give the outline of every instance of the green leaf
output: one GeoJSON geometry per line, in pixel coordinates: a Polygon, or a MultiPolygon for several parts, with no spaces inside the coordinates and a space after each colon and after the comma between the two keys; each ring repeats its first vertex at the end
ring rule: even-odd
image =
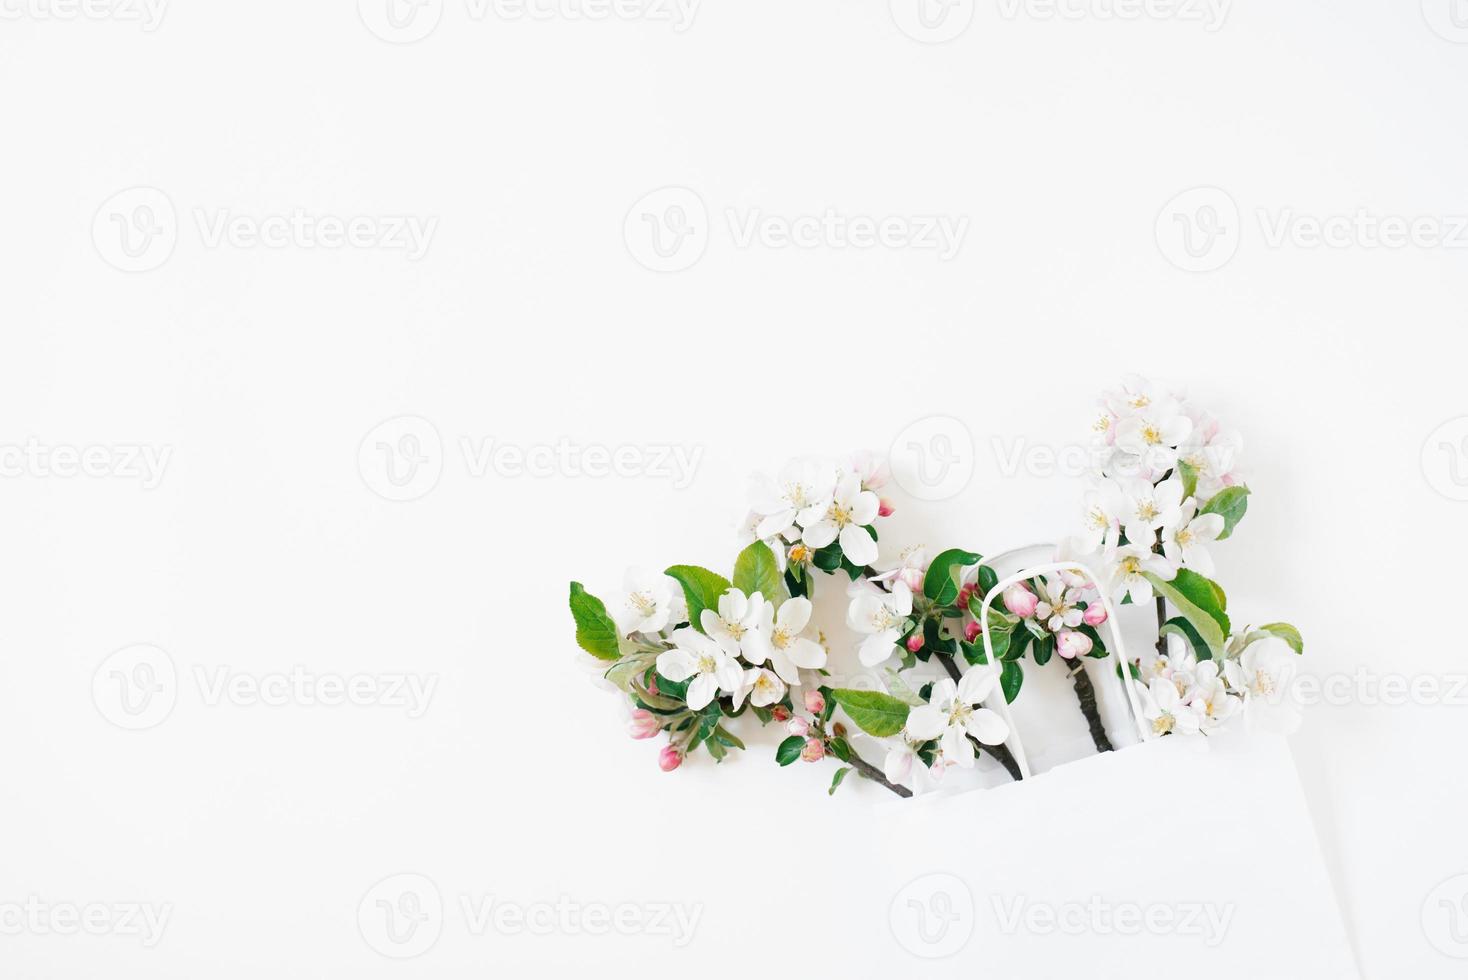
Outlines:
{"type": "Polygon", "coordinates": [[[744,549],[737,558],[734,566],[733,585],[747,595],[760,592],[764,599],[771,601],[778,606],[786,597],[784,578],[778,567],[776,556],[770,547],[762,541],[757,540],[744,549]]]}
{"type": "Polygon", "coordinates": [[[1183,498],[1195,496],[1198,477],[1198,472],[1196,468],[1185,461],[1179,461],[1177,467],[1178,472],[1183,488],[1183,498]]]}
{"type": "Polygon", "coordinates": [[[1033,644],[1032,657],[1037,666],[1045,666],[1052,657],[1055,648],[1053,636],[1048,635],[1043,639],[1037,639],[1033,644]]]}
{"type": "Polygon", "coordinates": [[[704,747],[717,763],[723,761],[727,754],[727,748],[716,739],[709,739],[703,742],[704,747]]]}
{"type": "Polygon", "coordinates": [[[910,707],[891,695],[879,692],[848,689],[834,689],[830,694],[858,727],[868,734],[877,737],[889,737],[898,734],[907,720],[910,707]]]}
{"type": "Polygon", "coordinates": [[[976,564],[983,559],[980,555],[959,549],[950,549],[941,553],[931,562],[924,579],[923,591],[927,598],[941,606],[951,605],[957,598],[961,589],[961,580],[964,568],[976,564]]]}
{"type": "Polygon", "coordinates": [[[1287,623],[1273,623],[1264,625],[1246,635],[1246,645],[1256,639],[1272,636],[1282,639],[1298,654],[1303,654],[1303,637],[1297,628],[1287,623]]]}
{"type": "Polygon", "coordinates": [[[1181,614],[1191,623],[1210,650],[1222,650],[1230,630],[1229,618],[1226,613],[1226,598],[1221,588],[1214,582],[1188,569],[1181,569],[1173,580],[1165,581],[1151,572],[1142,573],[1155,589],[1176,607],[1181,614]]]}
{"type": "Polygon", "coordinates": [[[1184,617],[1180,616],[1168,620],[1160,629],[1159,635],[1164,636],[1177,635],[1182,637],[1192,649],[1199,660],[1222,659],[1220,650],[1212,649],[1191,622],[1184,617]]]}
{"type": "Polygon", "coordinates": [[[1023,671],[1018,661],[1011,661],[1003,664],[1000,682],[1007,703],[1013,703],[1021,688],[1023,681],[1023,671]]]}
{"type": "Polygon", "coordinates": [[[569,604],[576,624],[576,640],[583,650],[602,660],[616,660],[620,658],[619,632],[601,600],[587,592],[579,582],[570,582],[569,604]]]}
{"type": "MultiPolygon", "coordinates": [[[[643,652],[639,651],[627,655],[610,666],[604,676],[609,681],[625,692],[632,694],[637,692],[633,684],[655,665],[657,653],[650,651],[643,652]]],[[[668,694],[667,689],[660,679],[659,687],[663,694],[668,694]]]]}
{"type": "Polygon", "coordinates": [[[790,736],[783,740],[777,748],[776,761],[782,767],[791,764],[800,757],[806,739],[800,736],[790,736]]]}
{"type": "Polygon", "coordinates": [[[742,750],[746,749],[745,744],[738,738],[721,726],[714,728],[712,739],[718,742],[725,746],[742,750]]]}
{"type": "Polygon", "coordinates": [[[849,744],[846,739],[839,737],[835,737],[830,740],[829,746],[830,752],[840,760],[844,762],[849,762],[852,756],[852,751],[849,744]]]}
{"type": "Polygon", "coordinates": [[[690,754],[702,743],[709,739],[718,727],[721,714],[721,710],[718,700],[713,700],[698,715],[698,726],[685,751],[690,754]]]}
{"type": "Polygon", "coordinates": [[[704,609],[717,609],[717,599],[732,586],[728,581],[716,573],[697,566],[685,565],[676,565],[667,569],[665,573],[678,581],[683,588],[687,604],[690,624],[702,633],[701,614],[704,609]]]}
{"type": "Polygon", "coordinates": [[[1022,659],[1028,647],[1036,641],[1030,630],[1026,629],[1015,629],[1012,633],[1009,649],[1006,657],[1013,662],[1022,659]]]}
{"type": "Polygon", "coordinates": [[[838,542],[834,542],[813,552],[811,558],[812,564],[817,568],[830,574],[840,568],[844,559],[838,542]]]}
{"type": "Polygon", "coordinates": [[[883,671],[884,682],[890,694],[903,703],[913,707],[920,706],[926,703],[903,679],[897,671],[888,668],[883,671]]]}
{"type": "MultiPolygon", "coordinates": [[[[995,657],[1002,660],[1012,658],[1014,630],[1001,630],[990,633],[991,643],[995,657]]],[[[982,641],[980,645],[982,650],[982,641]]]]}
{"type": "Polygon", "coordinates": [[[981,598],[991,592],[998,583],[999,578],[997,572],[991,567],[987,565],[980,565],[977,576],[977,583],[978,587],[975,594],[981,598]]]}
{"type": "Polygon", "coordinates": [[[1247,509],[1247,498],[1250,492],[1247,487],[1235,486],[1226,488],[1210,499],[1200,512],[1201,514],[1219,514],[1224,520],[1224,528],[1217,540],[1223,540],[1229,537],[1240,520],[1245,516],[1247,509]]]}
{"type": "Polygon", "coordinates": [[[830,786],[828,790],[828,795],[833,795],[842,783],[848,773],[854,770],[850,767],[841,767],[834,775],[830,786]]]}

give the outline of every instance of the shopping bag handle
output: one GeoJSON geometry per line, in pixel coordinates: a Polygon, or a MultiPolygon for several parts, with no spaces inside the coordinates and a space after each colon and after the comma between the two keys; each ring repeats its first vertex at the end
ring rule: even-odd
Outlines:
{"type": "MultiPolygon", "coordinates": [[[[1112,641],[1105,661],[1115,661],[1119,669],[1123,688],[1142,741],[1150,740],[1152,733],[1146,722],[1132,684],[1128,683],[1127,661],[1115,606],[1101,581],[1089,567],[1076,561],[1057,561],[1047,564],[1031,566],[1001,580],[985,594],[978,621],[982,627],[987,623],[987,614],[994,601],[1009,587],[1043,574],[1065,571],[1078,572],[1091,582],[1106,613],[1112,641]]],[[[1023,778],[1032,776],[1026,756],[1006,698],[1000,690],[1000,713],[1009,728],[1006,744],[1010,745],[1023,778]]],[[[985,669],[1003,671],[994,655],[992,639],[987,629],[981,631],[986,659],[985,669]]],[[[993,557],[997,558],[1023,549],[1015,549],[993,557]]],[[[992,557],[981,564],[991,564],[992,557]]],[[[1076,669],[1085,669],[1077,662],[1076,669]]]]}

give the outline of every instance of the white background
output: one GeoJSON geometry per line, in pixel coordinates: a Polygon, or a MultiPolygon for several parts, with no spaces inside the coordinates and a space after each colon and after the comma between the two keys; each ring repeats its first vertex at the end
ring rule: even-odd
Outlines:
{"type": "MultiPolygon", "coordinates": [[[[79,976],[107,962],[116,975],[420,975],[378,956],[357,932],[357,904],[376,881],[403,871],[431,876],[443,892],[610,903],[658,898],[656,870],[630,886],[609,854],[675,861],[770,860],[773,887],[799,887],[801,840],[880,801],[870,785],[826,799],[831,765],[775,769],[772,732],[731,764],[658,773],[655,744],[627,741],[617,701],[593,687],[564,606],[569,578],[610,594],[627,563],[728,565],[748,473],[799,452],[888,447],[908,425],[936,414],[962,419],[973,478],[944,501],[902,500],[891,537],[995,550],[1072,531],[1081,480],[1007,462],[1012,452],[1080,443],[1096,392],[1135,370],[1182,385],[1246,435],[1251,511],[1217,557],[1235,620],[1293,620],[1307,636],[1307,671],[1323,677],[1375,670],[1341,705],[1314,707],[1291,746],[1365,976],[1459,977],[1468,943],[1429,939],[1439,884],[1468,870],[1460,755],[1467,706],[1373,704],[1381,675],[1450,682],[1464,674],[1459,575],[1468,541],[1463,245],[1376,246],[1354,216],[1436,219],[1450,236],[1466,213],[1468,28],[1455,29],[1450,2],[1237,2],[1206,23],[1162,3],[1128,19],[1100,0],[1064,8],[959,1],[926,32],[904,2],[706,2],[682,25],[648,16],[579,18],[563,4],[541,19],[450,0],[419,12],[420,41],[399,44],[374,3],[169,4],[152,30],[103,3],[100,20],[39,2],[5,1],[0,43],[5,356],[0,445],[169,449],[157,487],[125,473],[68,476],[5,457],[0,729],[8,765],[0,795],[0,902],[153,902],[177,907],[156,950],[126,936],[0,935],[0,960],[21,976],[79,976]],[[438,687],[421,719],[389,706],[206,703],[195,670],[262,676],[299,667],[317,676],[435,675],[438,687]],[[700,454],[694,477],[473,474],[460,440],[519,446],[677,447],[700,454]],[[786,222],[831,210],[846,218],[967,220],[956,256],[921,247],[739,244],[749,215],[786,222]],[[424,256],[389,248],[212,242],[220,216],[260,220],[296,209],[316,218],[437,219],[424,256]],[[146,731],[124,731],[93,698],[93,676],[111,653],[140,643],[167,651],[179,680],[171,715],[146,731]],[[441,440],[438,483],[412,502],[384,500],[385,472],[358,448],[374,426],[407,415],[428,420],[441,440]],[[672,203],[692,222],[681,271],[653,272],[647,220],[673,222],[672,203]],[[1289,217],[1354,219],[1336,247],[1270,236],[1289,217]],[[128,261],[115,218],[163,230],[128,261]]],[[[586,936],[480,944],[464,963],[558,956],[635,963],[655,938],[623,940],[615,955],[586,936]]]]}

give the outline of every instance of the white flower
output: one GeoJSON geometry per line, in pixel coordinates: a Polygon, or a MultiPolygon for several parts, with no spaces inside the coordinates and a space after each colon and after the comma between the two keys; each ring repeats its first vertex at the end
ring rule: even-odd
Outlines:
{"type": "Polygon", "coordinates": [[[623,596],[610,612],[621,636],[637,633],[657,633],[669,624],[675,605],[675,598],[681,600],[683,596],[681,585],[671,578],[660,573],[652,573],[640,568],[631,568],[626,571],[623,596]]]}
{"type": "Polygon", "coordinates": [[[1078,627],[1083,621],[1084,611],[1078,604],[1084,600],[1085,592],[1083,588],[1069,585],[1061,575],[1042,577],[1036,580],[1039,596],[1035,611],[1034,618],[1045,625],[1053,634],[1065,629],[1078,627]]]}
{"type": "Polygon", "coordinates": [[[1206,576],[1212,576],[1215,564],[1205,545],[1217,540],[1224,528],[1224,519],[1219,514],[1206,514],[1196,517],[1197,503],[1194,498],[1190,498],[1182,504],[1175,520],[1164,525],[1162,529],[1162,540],[1163,552],[1169,561],[1180,566],[1190,568],[1206,576]]]}
{"type": "Polygon", "coordinates": [[[790,461],[782,470],[776,482],[761,474],[756,476],[752,489],[752,509],[763,517],[756,530],[757,538],[766,539],[784,531],[793,523],[804,527],[819,521],[829,508],[836,481],[835,467],[824,461],[807,458],[790,461]]]}
{"type": "Polygon", "coordinates": [[[732,658],[714,641],[689,627],[673,632],[671,639],[675,647],[660,654],[655,662],[659,675],[677,683],[693,678],[687,689],[685,701],[691,709],[700,710],[709,704],[720,689],[732,695],[738,691],[743,681],[743,674],[737,662],[732,658]]]}
{"type": "Polygon", "coordinates": [[[728,655],[736,657],[741,654],[752,633],[757,630],[766,612],[766,603],[761,593],[757,592],[747,597],[742,591],[731,587],[718,598],[717,612],[707,608],[701,611],[700,622],[704,634],[716,641],[728,655]]]}
{"type": "Polygon", "coordinates": [[[1139,604],[1149,601],[1153,596],[1152,584],[1144,577],[1144,573],[1151,573],[1168,582],[1176,577],[1176,567],[1164,557],[1155,554],[1146,548],[1135,545],[1127,545],[1117,549],[1111,556],[1111,592],[1117,601],[1129,594],[1132,602],[1139,604]]]}
{"type": "Polygon", "coordinates": [[[784,683],[771,670],[764,668],[752,668],[744,672],[742,682],[734,695],[733,705],[736,711],[748,696],[751,705],[758,707],[766,707],[782,700],[787,689],[784,683]]]}
{"type": "Polygon", "coordinates": [[[903,548],[895,564],[870,579],[874,582],[886,582],[899,579],[914,592],[921,589],[926,573],[929,560],[926,554],[926,548],[922,545],[915,545],[903,548]]]}
{"type": "Polygon", "coordinates": [[[1137,410],[1136,414],[1123,418],[1117,423],[1115,443],[1118,450],[1132,459],[1123,461],[1125,465],[1136,467],[1143,473],[1161,473],[1174,467],[1178,458],[1178,447],[1187,441],[1193,430],[1193,422],[1170,397],[1157,401],[1153,401],[1137,410]]]}
{"type": "Polygon", "coordinates": [[[1135,681],[1134,686],[1141,702],[1143,715],[1152,725],[1153,733],[1160,735],[1171,734],[1190,735],[1199,733],[1200,725],[1198,713],[1184,702],[1173,683],[1164,678],[1158,677],[1152,680],[1149,686],[1135,681]]]}
{"type": "Polygon", "coordinates": [[[1113,416],[1120,418],[1136,415],[1148,411],[1175,410],[1179,400],[1178,396],[1159,384],[1137,374],[1128,374],[1123,377],[1123,387],[1106,392],[1102,400],[1113,416]]]}
{"type": "Polygon", "coordinates": [[[1242,438],[1235,430],[1221,430],[1217,421],[1203,412],[1195,416],[1195,426],[1192,435],[1179,449],[1179,459],[1189,464],[1197,474],[1196,495],[1201,502],[1205,503],[1224,488],[1240,482],[1236,474],[1238,460],[1242,453],[1242,438]]]}
{"type": "Polygon", "coordinates": [[[942,776],[943,768],[942,762],[936,759],[932,770],[923,762],[917,751],[920,742],[914,742],[904,734],[898,744],[890,748],[884,760],[883,773],[890,782],[907,787],[916,794],[921,794],[934,786],[942,776]]]}
{"type": "Polygon", "coordinates": [[[1188,703],[1198,714],[1201,726],[1205,731],[1219,728],[1229,720],[1242,703],[1241,699],[1229,693],[1224,678],[1220,676],[1218,664],[1212,660],[1201,661],[1197,666],[1194,685],[1187,699],[1188,703]]]}
{"type": "Polygon", "coordinates": [[[1116,480],[1102,477],[1093,489],[1087,491],[1083,499],[1083,532],[1078,543],[1079,551],[1088,554],[1102,548],[1110,549],[1118,547],[1122,517],[1129,512],[1129,502],[1121,484],[1116,480]]]}
{"type": "Polygon", "coordinates": [[[861,587],[853,583],[847,621],[850,628],[868,637],[860,645],[858,652],[861,663],[868,667],[877,665],[889,657],[905,630],[905,620],[912,612],[912,593],[903,581],[895,581],[891,593],[883,593],[871,587],[861,587]]]}
{"type": "Polygon", "coordinates": [[[997,679],[992,671],[975,669],[965,674],[957,685],[947,678],[934,685],[929,704],[913,708],[904,727],[911,737],[919,741],[941,738],[943,758],[965,768],[973,766],[975,752],[969,735],[986,745],[1002,745],[1010,732],[1000,714],[979,705],[993,692],[997,679]]]}
{"type": "Polygon", "coordinates": [[[775,615],[772,604],[765,603],[765,611],[756,629],[744,637],[742,654],[752,664],[764,664],[768,659],[776,674],[785,682],[793,686],[800,684],[799,668],[816,669],[826,666],[827,652],[818,642],[799,636],[809,623],[812,611],[812,603],[804,597],[793,597],[784,602],[775,615]]]}
{"type": "Polygon", "coordinates": [[[1184,488],[1180,479],[1174,477],[1154,486],[1147,480],[1131,480],[1125,484],[1126,508],[1120,518],[1130,544],[1149,546],[1155,541],[1155,532],[1170,523],[1175,523],[1180,519],[1184,488]]]}
{"type": "Polygon", "coordinates": [[[1158,654],[1152,647],[1145,650],[1139,664],[1141,679],[1145,684],[1157,679],[1166,680],[1173,685],[1179,697],[1186,700],[1196,684],[1195,673],[1198,662],[1195,653],[1184,644],[1174,652],[1166,655],[1158,654]]]}
{"type": "Polygon", "coordinates": [[[1300,706],[1292,696],[1291,686],[1296,673],[1297,656],[1287,642],[1275,636],[1269,636],[1250,643],[1238,659],[1226,661],[1224,669],[1229,685],[1245,698],[1250,724],[1258,723],[1267,730],[1281,734],[1290,734],[1298,728],[1300,720],[1300,706]]]}
{"type": "Polygon", "coordinates": [[[860,478],[862,489],[875,491],[884,487],[890,477],[890,468],[886,457],[867,450],[860,450],[853,453],[847,458],[844,474],[854,474],[860,478]]]}
{"type": "Polygon", "coordinates": [[[824,515],[812,524],[802,521],[804,542],[812,548],[822,548],[839,538],[843,554],[850,562],[860,568],[868,565],[879,557],[876,541],[866,527],[876,518],[881,503],[876,494],[862,489],[860,477],[848,474],[836,488],[835,495],[824,515]]]}

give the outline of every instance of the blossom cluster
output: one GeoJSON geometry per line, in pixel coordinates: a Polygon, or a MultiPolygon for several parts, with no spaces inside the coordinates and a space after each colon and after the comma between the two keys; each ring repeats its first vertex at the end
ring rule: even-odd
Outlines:
{"type": "Polygon", "coordinates": [[[731,576],[693,565],[674,565],[660,573],[634,569],[608,604],[572,582],[570,600],[580,646],[608,664],[605,675],[631,700],[630,734],[642,740],[666,734],[658,764],[675,770],[699,747],[718,762],[744,746],[732,721],[748,714],[784,732],[774,754],[779,765],[837,759],[831,792],[853,771],[904,796],[931,788],[950,768],[970,768],[985,754],[1020,779],[1004,716],[987,704],[1015,701],[1023,686],[1026,665],[1064,664],[1098,752],[1112,749],[1085,661],[1114,660],[1099,629],[1115,614],[1113,605],[1156,604],[1157,647],[1117,669],[1134,688],[1151,735],[1214,733],[1242,717],[1280,716],[1278,693],[1288,686],[1302,645],[1298,631],[1283,622],[1234,631],[1210,549],[1230,536],[1246,512],[1249,492],[1236,468],[1242,441],[1180,395],[1140,378],[1103,397],[1095,431],[1098,467],[1084,498],[1084,530],[1056,550],[1061,569],[1014,582],[1001,590],[996,570],[978,552],[910,546],[883,561],[876,523],[895,509],[880,493],[889,478],[885,460],[872,453],[793,459],[775,477],[755,476],[731,576]],[[884,690],[835,687],[830,682],[831,639],[812,626],[816,582],[839,575],[845,583],[847,642],[884,690]],[[880,766],[863,759],[852,742],[848,723],[876,742],[884,753],[880,766]]]}

